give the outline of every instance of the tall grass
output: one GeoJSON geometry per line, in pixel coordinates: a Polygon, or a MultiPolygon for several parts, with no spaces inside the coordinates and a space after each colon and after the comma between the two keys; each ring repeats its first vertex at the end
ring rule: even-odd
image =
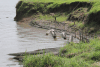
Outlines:
{"type": "MultiPolygon", "coordinates": [[[[39,14],[38,18],[36,15],[37,19],[44,20],[50,20],[54,21],[55,19],[55,17],[52,16],[48,14],[45,15],[39,14]]],[[[64,16],[62,15],[57,17],[56,16],[56,21],[61,22],[66,21],[67,17],[68,16],[64,16]]]]}
{"type": "Polygon", "coordinates": [[[68,44],[65,45],[67,46],[62,47],[59,52],[60,54],[59,56],[55,56],[52,54],[48,54],[44,55],[43,53],[42,57],[40,54],[40,56],[38,55],[30,56],[26,56],[24,59],[24,66],[27,67],[100,67],[96,65],[93,63],[100,61],[100,40],[98,39],[94,39],[89,41],[91,42],[89,43],[84,43],[80,42],[79,44],[72,43],[68,44]],[[74,54],[76,55],[73,55],[74,54]],[[74,56],[71,56],[72,55],[74,56]],[[68,57],[69,56],[71,57],[68,57]]]}
{"type": "MultiPolygon", "coordinates": [[[[37,10],[37,9],[41,9],[41,10],[39,10],[39,12],[48,12],[48,9],[51,8],[53,9],[53,8],[56,8],[59,7],[63,3],[69,4],[73,2],[76,2],[77,1],[77,2],[90,2],[92,4],[92,8],[90,9],[89,13],[97,13],[98,11],[100,11],[100,1],[99,0],[21,0],[21,1],[28,2],[28,3],[33,3],[34,6],[34,8],[31,9],[37,10]],[[46,5],[46,4],[43,4],[44,3],[54,2],[52,4],[46,5]],[[42,3],[41,2],[42,2],[42,3]]],[[[20,10],[22,10],[21,8],[20,10]]],[[[27,8],[27,7],[26,7],[27,8]]]]}
{"type": "Polygon", "coordinates": [[[90,13],[95,13],[99,11],[100,11],[100,1],[99,1],[95,3],[94,3],[90,11],[90,13]]]}
{"type": "MultiPolygon", "coordinates": [[[[49,54],[41,56],[35,55],[37,56],[26,56],[24,59],[24,66],[27,67],[51,67],[49,66],[54,67],[97,67],[92,64],[96,61],[100,61],[100,40],[98,39],[93,39],[95,40],[90,40],[90,43],[82,43],[82,42],[78,44],[73,43],[67,44],[65,45],[67,46],[62,47],[59,52],[60,54],[60,58],[59,56],[55,56],[51,54],[49,54]]],[[[39,8],[41,8],[41,11],[45,10],[43,11],[45,11],[50,8],[60,7],[59,6],[60,4],[65,3],[69,3],[77,1],[81,2],[85,1],[83,2],[93,2],[91,10],[88,12],[93,13],[95,13],[99,11],[100,11],[100,2],[97,0],[23,0],[21,1],[28,2],[35,2],[34,4],[34,8],[31,9],[35,9],[35,10],[39,8]],[[50,2],[54,2],[54,3],[49,5],[45,7],[44,8],[44,4],[40,4],[39,2],[43,2],[45,3],[50,2]]],[[[39,17],[40,19],[44,19],[45,18],[46,20],[53,19],[53,17],[48,15],[40,15],[39,17]]],[[[62,21],[66,20],[66,16],[60,16],[56,18],[58,19],[57,20],[62,22],[62,21]]],[[[76,25],[79,27],[79,26],[82,27],[83,27],[82,23],[76,25]]],[[[73,24],[74,23],[70,24],[73,25],[73,24]]],[[[27,6],[26,8],[28,8],[27,6]]]]}
{"type": "Polygon", "coordinates": [[[93,65],[91,64],[90,64],[81,59],[71,58],[73,59],[65,58],[64,56],[64,58],[52,55],[50,54],[46,54],[48,55],[40,56],[27,56],[24,61],[24,66],[27,67],[90,67],[93,65]]]}
{"type": "Polygon", "coordinates": [[[48,66],[55,67],[61,67],[62,66],[64,62],[63,61],[60,57],[55,56],[51,54],[46,54],[48,55],[38,56],[26,56],[24,62],[24,66],[27,67],[50,67],[48,66]]]}
{"type": "MultiPolygon", "coordinates": [[[[98,0],[20,0],[22,1],[32,3],[30,2],[34,3],[34,8],[35,10],[39,8],[41,8],[41,12],[42,11],[46,12],[47,10],[47,9],[51,8],[55,8],[58,7],[63,3],[69,4],[73,2],[77,2],[75,1],[80,2],[90,2],[92,4],[92,8],[90,9],[89,13],[98,13],[96,12],[100,11],[100,1],[98,0]],[[40,4],[40,2],[46,3],[53,2],[52,4],[48,5],[45,6],[44,4],[40,4]]],[[[33,8],[32,7],[32,9],[33,9],[33,8]]]]}
{"type": "Polygon", "coordinates": [[[83,58],[87,60],[87,59],[90,60],[98,60],[99,62],[100,58],[100,40],[98,39],[97,39],[90,40],[90,43],[81,43],[77,44],[73,43],[68,44],[62,48],[61,47],[60,54],[63,54],[65,56],[72,54],[76,54],[74,55],[79,56],[81,55],[81,59],[83,57],[83,58]],[[88,54],[86,55],[84,56],[84,54],[88,54]],[[83,55],[83,56],[82,56],[82,55],[83,55]]]}

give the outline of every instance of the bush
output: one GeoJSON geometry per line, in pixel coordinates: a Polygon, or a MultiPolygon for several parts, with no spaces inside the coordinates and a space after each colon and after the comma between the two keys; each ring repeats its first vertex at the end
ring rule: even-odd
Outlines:
{"type": "Polygon", "coordinates": [[[96,61],[100,61],[100,51],[95,51],[97,52],[93,52],[93,54],[91,58],[92,60],[96,61]]]}
{"type": "Polygon", "coordinates": [[[100,51],[100,45],[99,47],[100,41],[98,39],[94,39],[89,41],[91,42],[89,43],[82,43],[82,42],[78,44],[72,43],[68,44],[60,49],[60,55],[58,56],[54,56],[53,54],[39,55],[29,56],[25,56],[24,61],[24,66],[27,67],[93,67],[97,66],[92,64],[96,61],[100,61],[100,53],[99,49],[100,51]],[[66,57],[69,55],[73,55],[74,56],[70,57],[66,57]],[[62,56],[63,53],[63,58],[62,56]],[[72,54],[76,54],[74,55],[72,54]]]}
{"type": "Polygon", "coordinates": [[[24,66],[27,67],[90,67],[90,64],[89,64],[81,59],[71,58],[73,59],[64,58],[56,56],[50,55],[52,54],[46,54],[48,55],[38,56],[26,56],[24,59],[24,66]]]}
{"type": "Polygon", "coordinates": [[[48,66],[55,67],[59,67],[63,65],[63,60],[59,57],[54,56],[51,54],[46,54],[48,55],[38,56],[39,55],[33,56],[26,56],[24,59],[24,66],[27,67],[50,67],[48,66]]]}

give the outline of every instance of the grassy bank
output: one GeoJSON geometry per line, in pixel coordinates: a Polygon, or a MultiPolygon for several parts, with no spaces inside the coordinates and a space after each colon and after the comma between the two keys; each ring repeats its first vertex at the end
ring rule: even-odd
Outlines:
{"type": "Polygon", "coordinates": [[[89,42],[91,43],[82,43],[76,44],[74,43],[66,44],[66,46],[64,46],[64,47],[60,49],[59,54],[60,52],[59,56],[54,56],[53,54],[49,54],[41,56],[26,56],[24,61],[24,65],[27,67],[99,67],[100,65],[97,64],[99,63],[96,63],[100,61],[100,40],[98,39],[94,39],[89,42]]]}
{"type": "MultiPolygon", "coordinates": [[[[96,0],[20,0],[23,1],[16,5],[17,11],[16,11],[17,13],[16,18],[17,20],[21,20],[21,18],[28,17],[32,16],[31,17],[33,20],[33,17],[35,21],[42,20],[56,21],[55,20],[55,16],[57,22],[64,22],[69,24],[69,27],[76,26],[76,28],[85,30],[86,29],[89,34],[94,32],[95,33],[100,33],[100,32],[97,31],[100,29],[100,18],[100,1],[96,0]],[[74,24],[75,21],[75,26],[74,24]]],[[[59,56],[54,56],[53,54],[49,54],[41,56],[26,56],[24,60],[24,66],[27,67],[99,67],[100,65],[97,64],[97,62],[100,62],[100,40],[98,39],[94,39],[87,43],[82,43],[82,42],[78,44],[73,43],[67,44],[62,48],[61,49],[59,52],[60,53],[59,56]]]]}
{"type": "MultiPolygon", "coordinates": [[[[91,8],[90,13],[95,13],[99,11],[100,11],[99,7],[100,9],[100,1],[98,0],[40,0],[42,1],[38,0],[20,0],[27,3],[34,3],[34,2],[38,3],[42,2],[43,3],[47,3],[52,2],[54,3],[49,5],[48,4],[47,9],[50,7],[54,8],[55,7],[59,6],[64,3],[69,4],[73,2],[87,2],[92,4],[92,10],[91,8]]],[[[43,7],[43,4],[40,6],[43,7]]],[[[35,7],[38,8],[38,7],[39,6],[35,7]]]]}
{"type": "Polygon", "coordinates": [[[17,21],[22,19],[23,17],[27,17],[31,16],[31,18],[35,18],[35,21],[40,20],[45,20],[54,21],[56,16],[56,21],[59,22],[64,22],[69,24],[69,26],[73,26],[74,22],[76,22],[76,27],[79,29],[80,28],[85,30],[85,27],[87,27],[91,30],[89,30],[90,34],[92,32],[98,32],[99,27],[100,23],[99,24],[100,20],[99,18],[100,12],[100,1],[96,0],[40,0],[42,1],[36,0],[21,0],[22,2],[21,1],[18,5],[17,3],[16,9],[17,7],[16,13],[17,11],[16,15],[17,14],[15,18],[16,21],[17,19],[17,21]],[[80,12],[80,9],[84,9],[82,10],[80,12]],[[70,22],[67,21],[74,21],[69,23],[70,22]],[[52,13],[54,14],[51,14],[52,13]]]}
{"type": "Polygon", "coordinates": [[[96,2],[100,0],[40,0],[42,1],[38,0],[22,0],[20,1],[31,2],[51,2],[62,3],[66,3],[64,2],[69,3],[78,1],[81,2],[96,2]]]}

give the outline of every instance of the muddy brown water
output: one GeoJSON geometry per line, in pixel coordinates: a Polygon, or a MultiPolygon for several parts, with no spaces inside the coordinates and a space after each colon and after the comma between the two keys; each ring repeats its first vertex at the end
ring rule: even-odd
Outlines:
{"type": "Polygon", "coordinates": [[[49,48],[62,47],[67,41],[62,39],[59,33],[58,35],[57,33],[58,37],[57,35],[57,40],[54,40],[51,35],[46,36],[45,33],[47,30],[39,28],[32,27],[27,24],[18,24],[16,23],[18,22],[14,21],[13,17],[14,18],[16,14],[16,8],[15,10],[16,3],[19,1],[17,0],[4,0],[0,1],[0,67],[24,67],[18,63],[20,62],[15,61],[17,60],[10,59],[14,56],[10,56],[6,54],[12,53],[23,52],[28,51],[32,51],[40,49],[49,48]]]}

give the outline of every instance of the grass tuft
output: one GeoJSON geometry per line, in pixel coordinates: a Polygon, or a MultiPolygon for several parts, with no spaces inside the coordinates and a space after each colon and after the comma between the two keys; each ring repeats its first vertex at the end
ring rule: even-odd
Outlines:
{"type": "Polygon", "coordinates": [[[100,67],[94,63],[100,61],[100,53],[99,49],[100,51],[100,47],[99,43],[100,45],[100,40],[98,39],[93,39],[89,41],[91,42],[89,43],[84,43],[80,42],[79,44],[76,44],[72,42],[70,44],[66,44],[65,46],[60,49],[59,54],[60,54],[59,56],[55,56],[52,54],[45,54],[47,55],[43,54],[42,56],[40,55],[29,56],[25,56],[24,61],[24,66],[27,67],[100,67]],[[72,57],[69,57],[70,56],[72,57]]]}

